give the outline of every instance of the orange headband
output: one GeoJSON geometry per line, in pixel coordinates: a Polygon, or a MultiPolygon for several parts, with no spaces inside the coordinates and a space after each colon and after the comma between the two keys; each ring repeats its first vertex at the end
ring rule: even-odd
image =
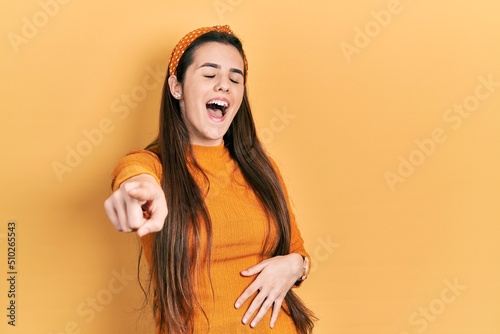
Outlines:
{"type": "MultiPolygon", "coordinates": [[[[216,25],[218,26],[200,28],[193,31],[184,36],[178,43],[174,49],[172,53],[169,65],[169,75],[176,75],[176,72],[179,61],[185,51],[189,46],[195,40],[202,35],[212,31],[224,32],[229,34],[234,35],[233,31],[231,29],[228,25],[216,25]]],[[[245,81],[246,81],[248,70],[248,65],[247,60],[245,55],[244,57],[245,75],[245,81]]]]}

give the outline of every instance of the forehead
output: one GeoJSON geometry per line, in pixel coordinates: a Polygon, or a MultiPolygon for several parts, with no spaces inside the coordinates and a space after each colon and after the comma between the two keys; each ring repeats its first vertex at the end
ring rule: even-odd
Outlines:
{"type": "Polygon", "coordinates": [[[231,45],[217,42],[208,42],[199,46],[194,53],[193,63],[200,65],[206,63],[214,63],[220,65],[238,69],[243,70],[244,64],[243,57],[235,47],[231,45]]]}

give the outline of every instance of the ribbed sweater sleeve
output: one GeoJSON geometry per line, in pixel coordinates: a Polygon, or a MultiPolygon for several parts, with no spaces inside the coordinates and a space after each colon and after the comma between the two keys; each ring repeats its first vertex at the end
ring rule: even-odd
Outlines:
{"type": "Polygon", "coordinates": [[[159,184],[162,174],[162,167],[157,155],[147,150],[137,150],[129,153],[120,159],[113,172],[111,188],[112,187],[113,191],[119,188],[122,182],[134,176],[142,174],[148,174],[154,177],[159,184]]]}

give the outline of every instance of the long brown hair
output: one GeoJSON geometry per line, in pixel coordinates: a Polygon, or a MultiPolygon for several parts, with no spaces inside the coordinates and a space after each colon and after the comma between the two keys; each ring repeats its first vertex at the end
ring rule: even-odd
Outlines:
{"type": "MultiPolygon", "coordinates": [[[[204,196],[195,181],[188,168],[188,161],[194,163],[194,167],[201,171],[192,153],[188,131],[181,114],[179,102],[173,98],[167,80],[172,73],[168,73],[164,86],[161,105],[158,138],[146,148],[158,155],[163,168],[162,187],[165,193],[169,212],[162,230],[154,235],[150,267],[150,286],[152,285],[154,300],[153,304],[156,321],[161,333],[178,334],[191,334],[193,330],[193,317],[196,306],[201,308],[194,292],[193,274],[203,266],[209,271],[211,240],[211,221],[204,200],[204,196]],[[207,249],[202,252],[192,252],[193,249],[200,249],[200,240],[203,233],[207,235],[207,249]],[[204,254],[205,259],[198,258],[200,253],[204,254]]],[[[290,215],[279,179],[257,136],[245,87],[242,104],[223,139],[232,158],[236,161],[248,183],[262,203],[270,220],[276,225],[278,233],[277,240],[270,247],[273,256],[289,254],[290,248],[290,215]]],[[[200,36],[188,47],[179,61],[176,73],[179,83],[183,83],[186,70],[192,63],[195,51],[203,44],[209,42],[217,42],[234,46],[244,58],[244,52],[240,40],[232,34],[213,31],[200,36]]],[[[311,312],[291,289],[285,297],[286,307],[282,309],[292,317],[299,334],[307,334],[312,332],[315,318],[311,312]]]]}

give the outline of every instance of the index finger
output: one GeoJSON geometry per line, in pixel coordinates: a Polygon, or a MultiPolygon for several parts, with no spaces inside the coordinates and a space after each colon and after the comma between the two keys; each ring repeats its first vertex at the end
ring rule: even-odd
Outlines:
{"type": "Polygon", "coordinates": [[[241,307],[242,304],[256,292],[259,291],[259,287],[258,283],[255,282],[258,280],[256,280],[248,286],[245,290],[239,297],[236,301],[235,304],[235,308],[237,308],[241,307]]]}

